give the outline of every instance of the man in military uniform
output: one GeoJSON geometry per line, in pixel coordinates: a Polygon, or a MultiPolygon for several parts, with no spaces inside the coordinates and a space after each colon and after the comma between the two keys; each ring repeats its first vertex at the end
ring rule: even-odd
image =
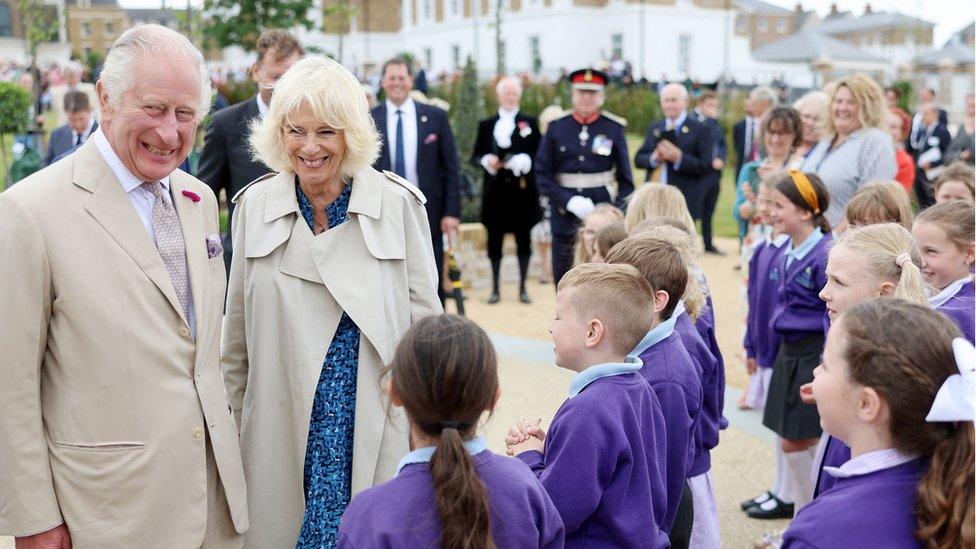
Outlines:
{"type": "Polygon", "coordinates": [[[610,119],[600,111],[604,98],[604,88],[608,80],[607,74],[591,69],[584,69],[571,72],[568,78],[572,88],[572,113],[551,123],[541,142],[535,161],[534,169],[538,188],[548,197],[551,216],[552,244],[552,267],[555,284],[573,265],[573,249],[582,220],[600,203],[611,203],[623,208],[624,200],[634,189],[623,123],[610,119]]]}

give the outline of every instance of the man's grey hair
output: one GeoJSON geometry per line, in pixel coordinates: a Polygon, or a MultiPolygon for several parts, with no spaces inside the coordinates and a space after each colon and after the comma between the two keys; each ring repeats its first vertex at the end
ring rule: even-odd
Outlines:
{"type": "Polygon", "coordinates": [[[665,92],[673,90],[678,92],[681,99],[687,99],[689,96],[687,88],[682,83],[674,82],[670,82],[663,87],[661,91],[662,97],[665,93],[665,92]]]}
{"type": "Polygon", "coordinates": [[[778,103],[778,96],[773,89],[767,86],[761,86],[752,89],[749,94],[749,97],[755,102],[765,102],[775,107],[778,103]]]}
{"type": "Polygon", "coordinates": [[[509,83],[514,85],[517,90],[520,96],[523,92],[523,88],[520,80],[512,76],[505,76],[500,79],[497,83],[495,88],[496,96],[500,96],[503,91],[505,83],[509,83]]]}
{"type": "Polygon", "coordinates": [[[78,61],[71,60],[66,63],[62,69],[62,73],[65,75],[70,75],[81,76],[83,72],[83,67],[78,61]]]}
{"type": "Polygon", "coordinates": [[[168,28],[154,24],[136,25],[124,33],[115,41],[107,54],[99,81],[101,82],[108,96],[109,104],[115,109],[121,105],[122,97],[135,81],[134,76],[136,65],[142,56],[149,55],[162,59],[182,58],[195,64],[199,77],[200,90],[196,116],[199,121],[208,113],[212,101],[210,80],[202,55],[186,37],[168,28]]]}

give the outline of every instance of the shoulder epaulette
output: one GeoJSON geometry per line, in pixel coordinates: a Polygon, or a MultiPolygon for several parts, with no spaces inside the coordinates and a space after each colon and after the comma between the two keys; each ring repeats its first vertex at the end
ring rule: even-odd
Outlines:
{"type": "Polygon", "coordinates": [[[608,111],[601,111],[602,116],[606,117],[610,120],[619,124],[626,128],[628,123],[626,119],[618,115],[612,113],[608,111]]]}
{"type": "Polygon", "coordinates": [[[259,177],[253,181],[249,183],[243,187],[231,198],[230,202],[236,204],[242,195],[252,186],[256,183],[269,179],[277,175],[277,173],[272,172],[259,177]]]}
{"type": "Polygon", "coordinates": [[[404,178],[391,171],[384,170],[382,173],[391,181],[403,187],[411,193],[417,200],[419,204],[424,205],[427,201],[426,197],[422,191],[404,178]]]}

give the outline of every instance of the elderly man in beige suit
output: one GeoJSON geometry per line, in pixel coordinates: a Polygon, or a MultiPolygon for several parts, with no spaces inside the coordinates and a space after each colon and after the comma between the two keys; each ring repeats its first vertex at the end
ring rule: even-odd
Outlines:
{"type": "Polygon", "coordinates": [[[241,547],[248,522],[244,480],[236,425],[226,397],[219,365],[219,346],[225,275],[218,235],[217,204],[207,185],[176,169],[190,150],[197,125],[209,106],[210,88],[200,53],[182,36],[158,25],[131,28],[117,40],[108,54],[98,88],[103,115],[102,127],[71,157],[41,171],[0,195],[0,456],[0,534],[17,536],[18,547],[131,548],[241,547]]]}

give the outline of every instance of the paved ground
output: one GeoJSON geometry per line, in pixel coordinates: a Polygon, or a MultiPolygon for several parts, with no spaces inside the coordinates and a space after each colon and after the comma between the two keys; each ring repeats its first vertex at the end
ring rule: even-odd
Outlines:
{"type": "MultiPolygon", "coordinates": [[[[759,412],[738,410],[735,402],[748,381],[741,363],[741,341],[743,318],[741,274],[734,270],[736,243],[731,240],[719,240],[718,245],[730,254],[724,257],[702,256],[701,263],[710,284],[717,317],[717,336],[725,358],[728,387],[726,398],[726,415],[731,421],[731,427],[722,433],[720,445],[713,454],[713,474],[722,532],[723,548],[751,548],[754,541],[770,530],[785,528],[787,521],[764,522],[749,519],[738,509],[738,502],[762,492],[771,484],[773,457],[769,432],[761,426],[759,412]]],[[[513,285],[502,286],[502,303],[492,306],[485,304],[488,291],[474,291],[466,296],[467,314],[491,334],[499,354],[502,397],[493,416],[486,419],[484,431],[493,450],[504,452],[503,436],[508,425],[520,415],[551,418],[564,398],[572,373],[553,366],[551,342],[546,331],[553,314],[553,286],[532,283],[528,289],[535,303],[528,305],[517,304],[517,288],[513,285]]],[[[0,549],[12,549],[13,544],[0,537],[0,549]]]]}

